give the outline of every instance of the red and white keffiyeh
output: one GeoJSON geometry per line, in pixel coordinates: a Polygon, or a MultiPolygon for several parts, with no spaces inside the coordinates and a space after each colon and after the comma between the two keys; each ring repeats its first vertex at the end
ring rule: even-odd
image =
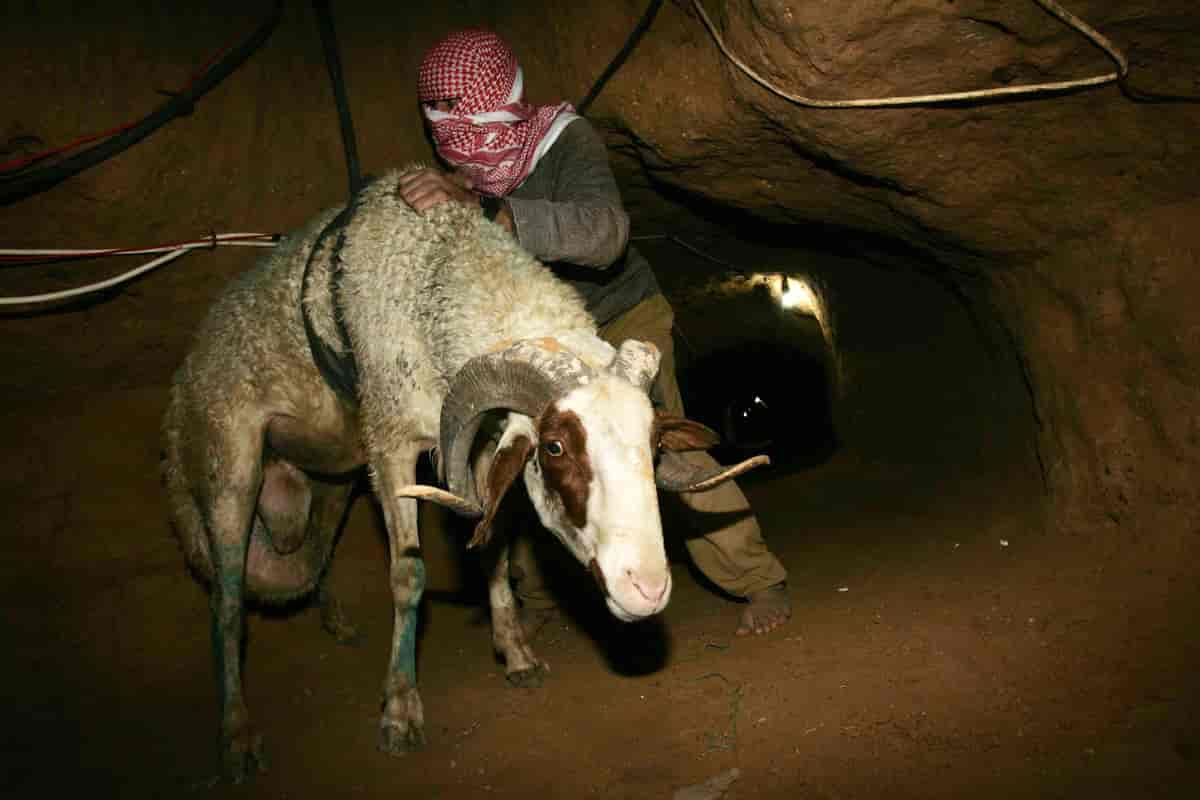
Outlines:
{"type": "Polygon", "coordinates": [[[464,30],[450,34],[428,51],[419,68],[418,97],[430,126],[438,155],[469,177],[476,192],[499,197],[505,196],[523,182],[568,123],[577,118],[571,103],[536,107],[524,102],[523,74],[514,54],[496,34],[483,30],[464,30]],[[450,112],[440,112],[423,104],[457,97],[458,102],[450,112]]]}

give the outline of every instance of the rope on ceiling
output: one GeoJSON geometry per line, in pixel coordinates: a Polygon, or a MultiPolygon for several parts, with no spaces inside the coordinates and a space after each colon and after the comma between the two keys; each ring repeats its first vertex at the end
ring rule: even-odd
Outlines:
{"type": "Polygon", "coordinates": [[[821,108],[881,107],[908,106],[947,103],[1065,91],[1100,86],[1117,81],[1123,81],[1128,73],[1128,61],[1110,40],[1053,0],[1033,0],[1042,8],[1082,34],[1105,52],[1117,65],[1116,71],[1087,78],[978,90],[934,94],[862,99],[819,99],[791,93],[779,88],[750,67],[732,52],[698,0],[692,0],[693,5],[724,56],[755,82],[777,95],[800,105],[821,108]]]}

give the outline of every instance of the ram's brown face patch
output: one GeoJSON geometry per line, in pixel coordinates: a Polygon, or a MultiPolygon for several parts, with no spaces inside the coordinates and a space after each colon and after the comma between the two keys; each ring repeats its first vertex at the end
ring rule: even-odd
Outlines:
{"type": "Polygon", "coordinates": [[[575,412],[559,410],[556,406],[551,406],[543,415],[538,426],[539,438],[537,457],[543,474],[546,488],[561,498],[569,520],[576,528],[583,528],[587,522],[587,507],[589,488],[593,479],[593,472],[587,452],[587,435],[581,420],[575,412]]]}

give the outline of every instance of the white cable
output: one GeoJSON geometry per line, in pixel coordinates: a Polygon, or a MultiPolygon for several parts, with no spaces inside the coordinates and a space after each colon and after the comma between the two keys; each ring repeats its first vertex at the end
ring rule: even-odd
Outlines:
{"type": "Polygon", "coordinates": [[[37,295],[0,298],[0,305],[13,305],[54,301],[101,290],[133,278],[143,273],[185,254],[190,248],[180,248],[131,271],[104,281],[72,289],[37,295]]]}
{"type": "Polygon", "coordinates": [[[132,270],[99,282],[65,290],[36,295],[12,297],[0,297],[0,306],[51,302],[102,290],[132,279],[179,257],[192,250],[211,248],[215,245],[228,246],[275,246],[273,241],[253,240],[228,241],[229,237],[267,236],[263,234],[223,234],[211,237],[206,240],[187,243],[173,247],[147,248],[116,253],[111,250],[0,250],[0,255],[30,255],[141,254],[166,251],[166,254],[132,270]]]}
{"type": "Polygon", "coordinates": [[[80,257],[112,255],[135,255],[166,252],[182,247],[213,247],[214,238],[218,245],[266,246],[271,247],[275,246],[275,242],[267,240],[272,234],[256,233],[228,233],[207,237],[202,240],[172,245],[136,249],[114,248],[80,249],[0,249],[0,256],[76,256],[80,257]]]}
{"type": "Polygon", "coordinates": [[[801,105],[824,108],[904,106],[951,102],[991,97],[1020,95],[1102,85],[1124,78],[1128,72],[1128,61],[1111,41],[1053,0],[1033,0],[1043,9],[1079,32],[1103,50],[1117,65],[1117,71],[1089,78],[989,89],[948,93],[884,98],[836,100],[823,100],[785,92],[760,75],[730,51],[699,1],[693,0],[693,4],[722,53],[747,76],[770,91],[788,100],[801,105]]]}

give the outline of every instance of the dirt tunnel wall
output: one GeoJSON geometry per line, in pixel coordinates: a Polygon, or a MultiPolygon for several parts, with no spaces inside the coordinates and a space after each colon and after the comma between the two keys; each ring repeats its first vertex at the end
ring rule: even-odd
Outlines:
{"type": "MultiPolygon", "coordinates": [[[[1197,537],[1185,446],[1173,462],[1159,452],[1188,442],[1195,345],[1173,309],[1187,301],[1191,200],[1149,162],[1104,185],[1118,199],[1136,177],[1151,187],[1117,226],[1121,239],[1068,238],[1071,263],[1098,264],[1096,284],[1057,269],[1053,256],[973,282],[946,280],[956,263],[942,238],[901,258],[845,243],[881,235],[847,223],[888,207],[811,169],[794,144],[743,135],[766,103],[726,102],[731,80],[685,3],[672,3],[598,105],[638,233],[672,233],[748,273],[808,275],[829,299],[838,382],[831,409],[837,452],[787,476],[760,475],[746,484],[770,541],[790,570],[797,615],[777,636],[740,642],[731,636],[737,608],[677,563],[677,597],[653,630],[611,627],[586,596],[536,644],[556,670],[541,694],[507,689],[494,661],[454,531],[426,535],[431,585],[419,660],[432,738],[427,752],[396,761],[373,750],[389,623],[385,549],[369,502],[356,503],[339,550],[336,584],[366,636],[359,649],[338,648],[320,633],[311,607],[252,617],[247,663],[251,708],[265,728],[275,769],[253,787],[214,783],[216,717],[205,594],[188,576],[166,526],[157,430],[169,379],[210,301],[257,253],[233,248],[196,253],[125,286],[54,311],[0,315],[3,540],[0,577],[5,642],[0,787],[28,797],[87,780],[98,795],[136,797],[195,794],[306,796],[663,796],[737,767],[729,797],[1183,796],[1197,784],[1197,537]],[[764,197],[790,213],[835,216],[841,241],[790,219],[773,219],[769,238],[742,224],[764,197]],[[762,157],[736,170],[706,150],[712,120],[762,157]],[[1103,466],[1107,446],[1153,467],[1153,479],[1103,466]],[[656,192],[665,178],[713,192],[703,204],[656,192]],[[1158,354],[1125,349],[1129,308],[1158,354]],[[783,165],[806,164],[797,177],[776,181],[783,165]],[[1152,431],[1153,448],[1126,432],[1152,431]],[[629,131],[646,134],[631,156],[629,131]],[[1127,416],[1131,396],[1146,413],[1127,416]],[[1111,241],[1129,243],[1117,262],[1111,241]]],[[[236,230],[286,231],[345,196],[342,144],[314,18],[307,4],[289,3],[267,45],[184,116],[126,152],[36,196],[0,207],[3,247],[136,246],[236,230]]],[[[270,4],[107,4],[91,9],[52,1],[9,10],[1,34],[4,159],[137,118],[187,82],[199,65],[260,23],[270,4]]],[[[582,97],[645,8],[633,1],[613,4],[460,2],[413,11],[398,4],[336,3],[339,38],[364,172],[428,156],[411,83],[421,51],[452,26],[483,23],[520,43],[534,101],[582,97]]],[[[731,313],[731,295],[704,290],[729,271],[666,240],[641,241],[677,307],[681,331],[697,351],[762,338],[770,315],[731,313]]],[[[130,261],[0,268],[0,295],[53,291],[111,275],[130,261]]],[[[1022,107],[1032,129],[1065,119],[1090,101],[1080,96],[1064,106],[1022,107]]],[[[1175,109],[1162,146],[1184,177],[1194,167],[1175,134],[1187,111],[1175,109]]],[[[1018,204],[984,220],[1003,239],[1006,215],[1037,227],[1018,204]]],[[[810,350],[818,340],[809,321],[795,322],[795,343],[810,350]]],[[[944,213],[965,226],[972,209],[948,203],[944,213]]],[[[899,124],[883,138],[894,144],[917,134],[899,124]]],[[[991,180],[980,171],[955,177],[954,184],[991,180]]],[[[1014,31],[1035,16],[1009,10],[1014,31]]]]}

